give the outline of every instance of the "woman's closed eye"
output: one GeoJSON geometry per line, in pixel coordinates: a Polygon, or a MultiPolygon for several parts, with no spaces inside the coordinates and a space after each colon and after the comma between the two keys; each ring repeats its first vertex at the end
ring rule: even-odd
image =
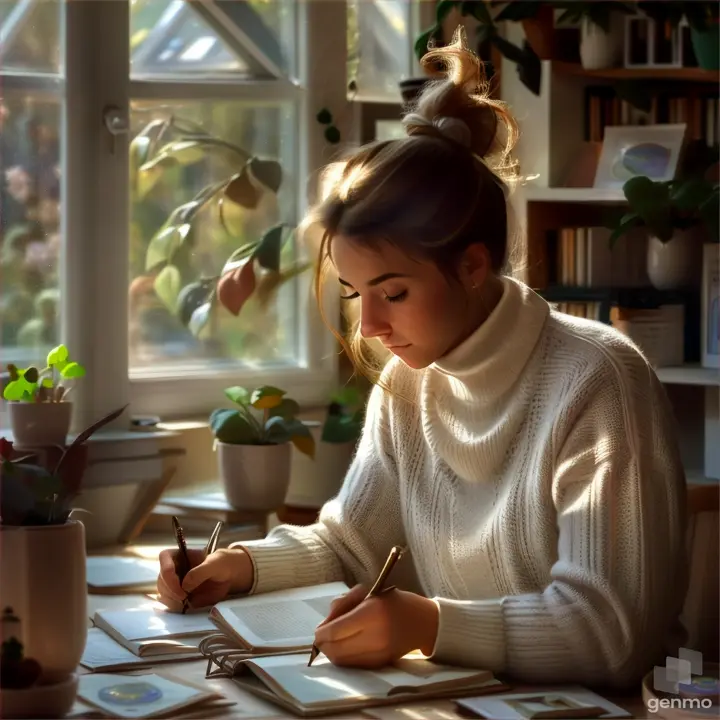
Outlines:
{"type": "MultiPolygon", "coordinates": [[[[405,290],[395,295],[391,295],[385,294],[385,299],[389,302],[399,302],[403,300],[407,297],[407,291],[405,290]]],[[[359,293],[357,291],[353,293],[348,295],[340,295],[340,300],[351,300],[359,297],[359,293]]]]}

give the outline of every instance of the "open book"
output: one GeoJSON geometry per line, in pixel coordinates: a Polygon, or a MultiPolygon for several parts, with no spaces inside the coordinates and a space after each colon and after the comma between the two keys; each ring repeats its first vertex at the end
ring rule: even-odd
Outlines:
{"type": "Polygon", "coordinates": [[[121,645],[140,657],[168,654],[179,655],[185,654],[196,657],[200,656],[198,646],[202,639],[216,631],[216,627],[210,620],[206,611],[192,611],[184,615],[156,609],[130,609],[126,610],[101,610],[95,613],[93,620],[95,627],[100,628],[121,645]]]}
{"type": "Polygon", "coordinates": [[[234,679],[241,687],[302,717],[329,715],[375,706],[447,697],[458,697],[507,690],[508,686],[502,683],[489,671],[441,665],[430,661],[418,653],[409,654],[390,667],[378,670],[366,670],[335,666],[321,655],[311,667],[307,667],[308,653],[250,658],[238,665],[238,674],[234,679]]]}
{"type": "Polygon", "coordinates": [[[210,609],[210,618],[216,626],[237,643],[238,648],[253,653],[268,651],[311,650],[316,628],[329,614],[332,600],[348,591],[347,585],[337,582],[273,592],[222,601],[210,609]]]}

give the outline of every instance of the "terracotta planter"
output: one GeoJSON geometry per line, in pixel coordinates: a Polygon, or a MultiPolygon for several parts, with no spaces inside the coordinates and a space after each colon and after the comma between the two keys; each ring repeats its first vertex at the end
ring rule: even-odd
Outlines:
{"type": "Polygon", "coordinates": [[[31,448],[58,445],[65,445],[70,427],[72,415],[72,403],[64,402],[54,403],[9,402],[9,416],[14,442],[18,447],[31,448]]]}
{"type": "Polygon", "coordinates": [[[291,443],[286,443],[279,445],[234,445],[218,442],[217,447],[219,470],[228,502],[238,510],[260,511],[271,512],[277,510],[284,502],[288,489],[290,477],[291,443]]]}
{"type": "Polygon", "coordinates": [[[0,526],[0,608],[10,608],[19,621],[18,639],[23,645],[25,658],[35,659],[41,666],[41,684],[56,684],[69,680],[77,668],[86,642],[88,621],[87,611],[86,560],[84,526],[78,520],[70,520],[64,524],[44,526],[0,526]]]}

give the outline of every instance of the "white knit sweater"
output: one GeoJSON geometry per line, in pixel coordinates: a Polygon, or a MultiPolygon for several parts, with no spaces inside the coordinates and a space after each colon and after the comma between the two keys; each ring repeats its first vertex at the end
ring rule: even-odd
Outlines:
{"type": "Polygon", "coordinates": [[[463,344],[429,368],[415,372],[394,358],[384,373],[395,394],[374,387],[368,404],[366,425],[354,460],[339,495],[324,506],[318,523],[310,527],[278,526],[265,539],[241,544],[250,552],[256,572],[252,593],[338,580],[371,584],[393,544],[407,545],[410,553],[397,565],[394,583],[434,599],[439,607],[439,630],[433,656],[438,661],[481,667],[529,682],[568,682],[621,686],[634,683],[683,643],[683,630],[678,620],[685,594],[685,479],[675,441],[672,415],[661,384],[637,348],[609,326],[552,312],[545,301],[522,283],[504,277],[504,295],[488,320],[463,344]]]}

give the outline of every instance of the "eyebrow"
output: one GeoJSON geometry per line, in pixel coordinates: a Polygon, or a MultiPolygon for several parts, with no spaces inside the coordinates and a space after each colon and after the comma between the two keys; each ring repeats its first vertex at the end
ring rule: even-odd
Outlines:
{"type": "MultiPolygon", "coordinates": [[[[387,280],[398,278],[405,278],[410,276],[400,273],[385,273],[367,282],[367,286],[375,286],[387,280]]],[[[343,285],[348,287],[352,287],[351,283],[339,278],[339,282],[343,285]]]]}

